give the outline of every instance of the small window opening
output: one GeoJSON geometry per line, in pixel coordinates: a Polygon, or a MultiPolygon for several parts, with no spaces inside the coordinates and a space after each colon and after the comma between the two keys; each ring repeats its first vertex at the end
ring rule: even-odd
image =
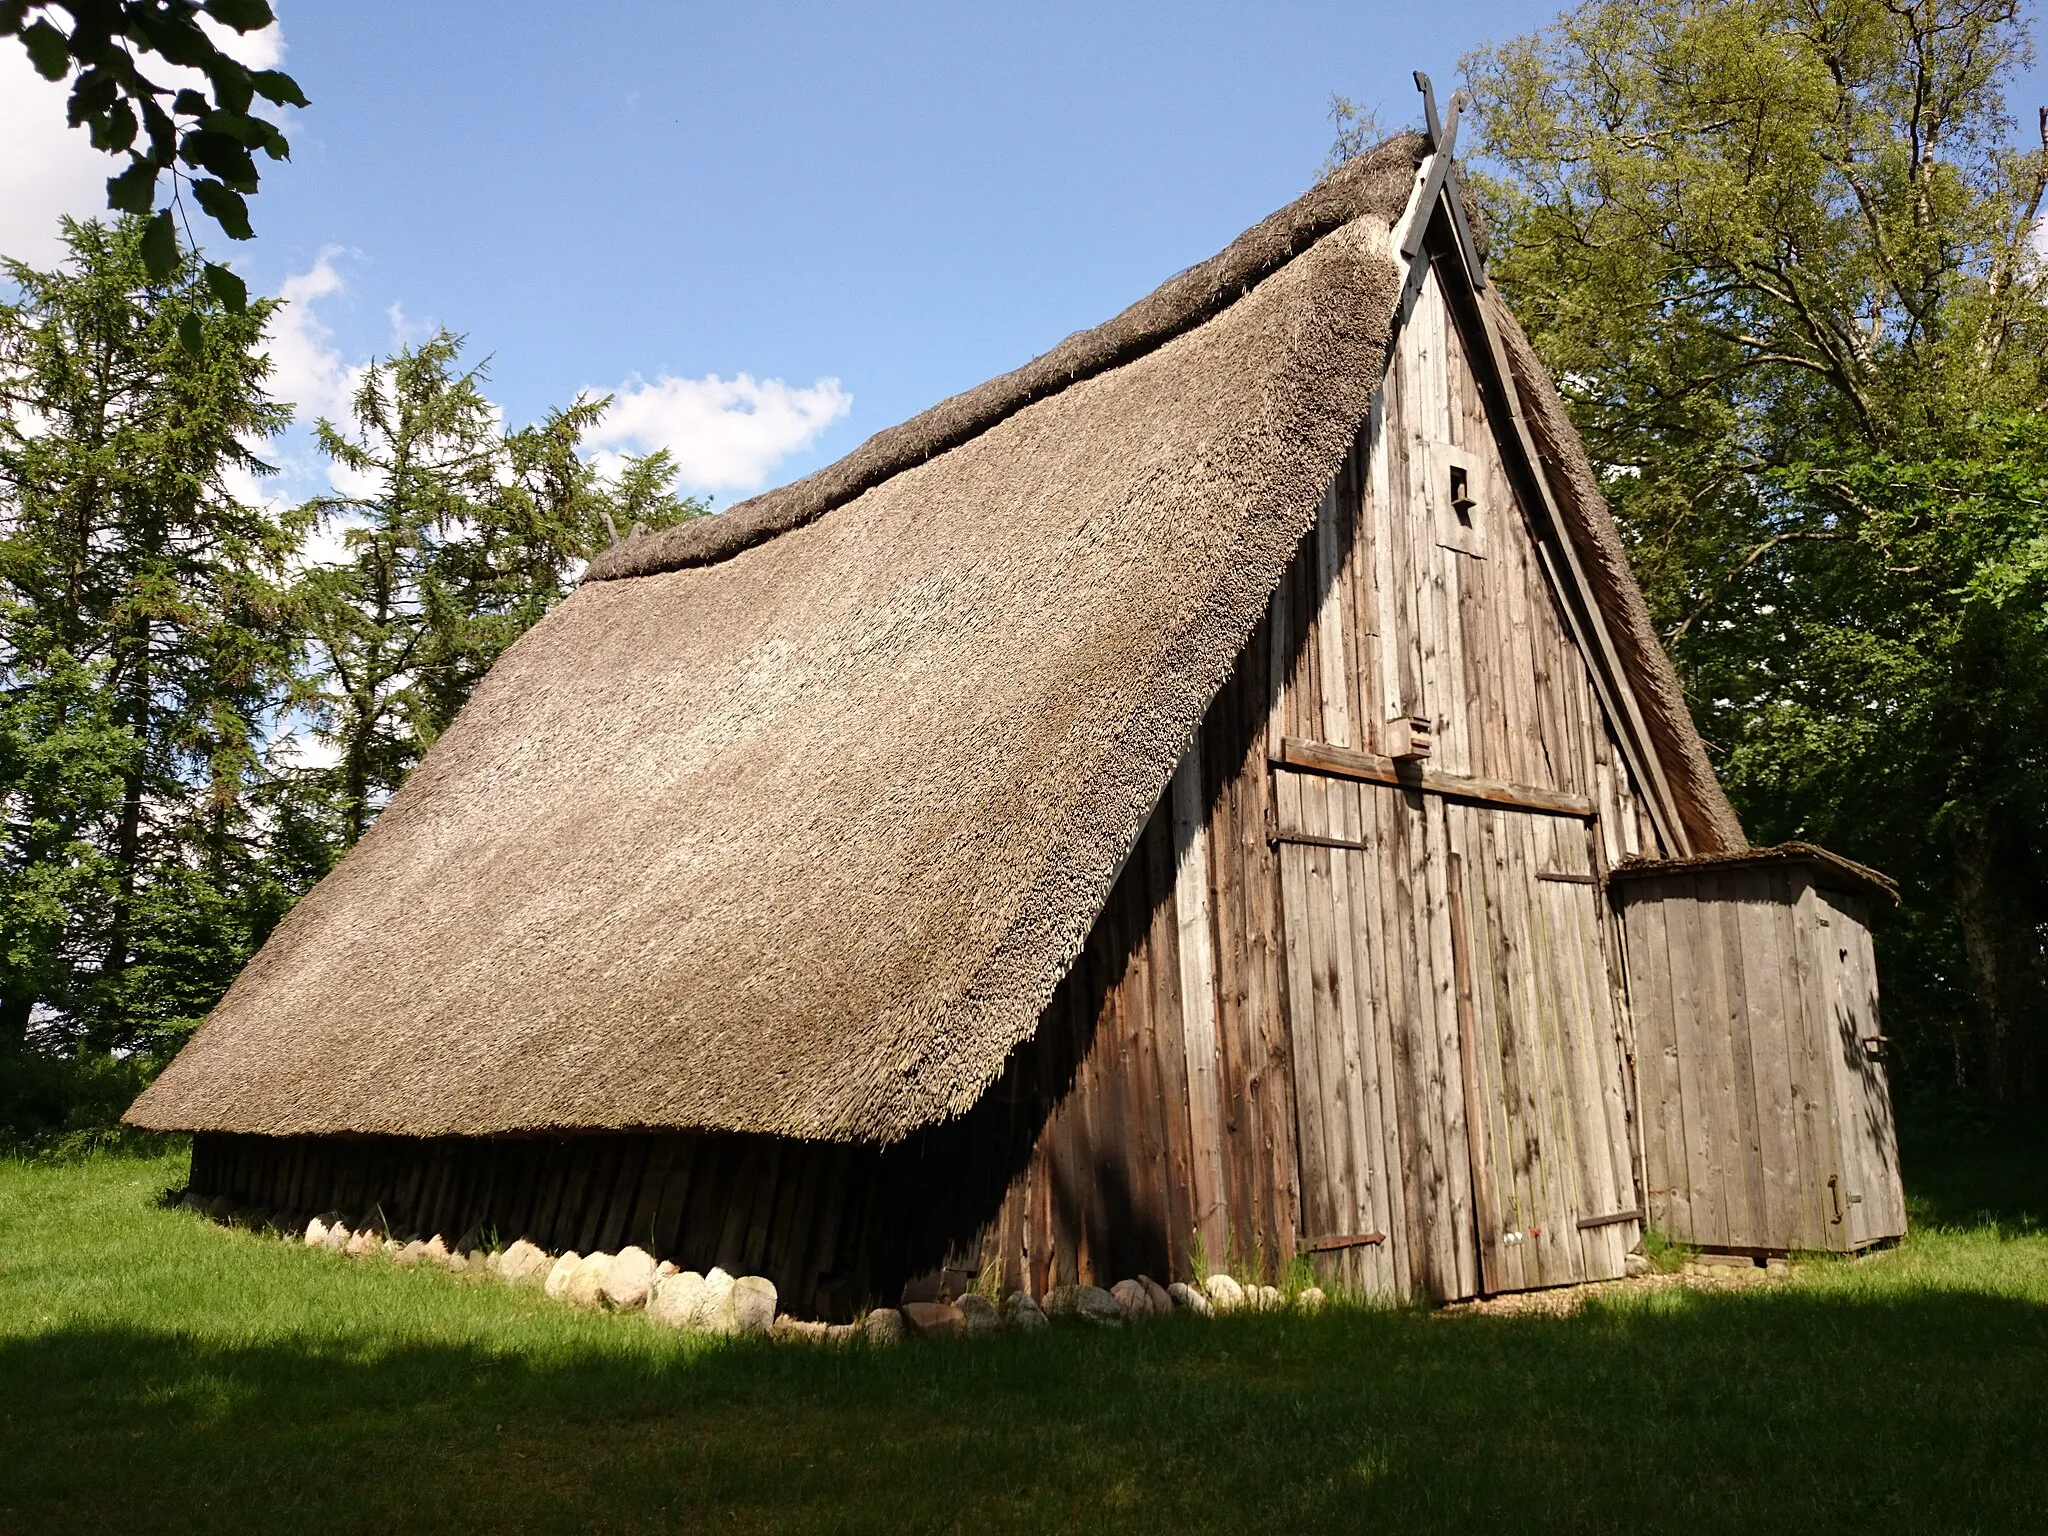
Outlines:
{"type": "Polygon", "coordinates": [[[1469,529],[1473,526],[1473,514],[1476,504],[1470,494],[1467,469],[1454,465],[1450,468],[1450,503],[1462,528],[1469,529]]]}

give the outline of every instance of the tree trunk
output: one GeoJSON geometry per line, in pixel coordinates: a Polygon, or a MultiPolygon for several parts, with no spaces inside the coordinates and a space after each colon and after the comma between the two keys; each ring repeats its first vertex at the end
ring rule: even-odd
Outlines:
{"type": "Polygon", "coordinates": [[[1994,811],[1991,818],[1973,823],[1956,837],[1954,871],[1959,923],[1977,1006],[1984,1092],[2001,1104],[2016,1106],[2038,1102],[2042,1095],[2044,1044],[2048,1035],[2048,966],[2041,951],[2045,911],[2042,884],[2028,850],[2009,834],[1994,811]]]}

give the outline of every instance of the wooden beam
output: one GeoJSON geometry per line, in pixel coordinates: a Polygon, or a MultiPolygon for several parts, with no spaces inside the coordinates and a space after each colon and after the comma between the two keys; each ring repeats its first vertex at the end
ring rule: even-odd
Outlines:
{"type": "Polygon", "coordinates": [[[1364,841],[1297,832],[1277,832],[1268,837],[1268,845],[1292,844],[1333,848],[1357,851],[1370,851],[1372,845],[1364,841]]]}
{"type": "Polygon", "coordinates": [[[1577,1222],[1577,1228],[1582,1231],[1592,1230],[1632,1221],[1642,1221],[1645,1215],[1639,1208],[1583,1218],[1577,1222]]]}
{"type": "Polygon", "coordinates": [[[1372,1232],[1360,1234],[1341,1234],[1305,1239],[1301,1246],[1303,1252],[1328,1252],[1357,1247],[1382,1245],[1386,1240],[1384,1233],[1372,1232]]]}
{"type": "Polygon", "coordinates": [[[1379,755],[1296,737],[1285,737],[1273,762],[1283,767],[1432,793],[1449,799],[1593,820],[1596,810],[1590,798],[1559,791],[1450,774],[1395,761],[1379,755]]]}

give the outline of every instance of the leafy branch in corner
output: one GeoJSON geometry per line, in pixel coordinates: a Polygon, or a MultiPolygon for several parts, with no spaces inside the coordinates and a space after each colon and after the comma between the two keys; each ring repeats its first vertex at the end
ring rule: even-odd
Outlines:
{"type": "MultiPolygon", "coordinates": [[[[127,153],[128,165],[106,183],[109,209],[148,218],[140,253],[152,280],[168,280],[178,260],[177,216],[183,214],[182,187],[231,240],[253,239],[246,199],[259,190],[258,151],[275,161],[289,158],[289,145],[277,123],[253,110],[258,99],[278,107],[309,105],[298,84],[281,70],[249,68],[224,52],[202,21],[239,34],[261,31],[275,20],[265,0],[0,0],[0,37],[18,37],[38,73],[55,83],[72,78],[67,121],[87,128],[94,147],[111,154],[127,153]],[[165,84],[142,71],[150,56],[178,70],[196,72],[205,88],[165,84]],[[169,205],[157,208],[158,186],[167,173],[172,180],[169,205]]],[[[205,285],[231,314],[247,307],[247,285],[227,267],[208,261],[202,268],[205,285]]],[[[180,338],[196,352],[197,331],[180,338]]],[[[186,241],[197,249],[187,222],[186,241]]]]}

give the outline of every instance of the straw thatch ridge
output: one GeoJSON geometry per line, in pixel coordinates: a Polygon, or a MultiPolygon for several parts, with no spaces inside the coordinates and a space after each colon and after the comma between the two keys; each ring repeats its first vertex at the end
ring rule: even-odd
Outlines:
{"type": "Polygon", "coordinates": [[[1234,303],[1134,358],[1042,397],[823,516],[701,566],[586,584],[509,651],[360,845],[288,916],[194,1039],[129,1113],[140,1126],[275,1134],[459,1134],[676,1127],[885,1142],[967,1108],[1027,1034],[1092,927],[1118,869],[1306,531],[1381,382],[1399,277],[1388,239],[1408,194],[1407,176],[1378,178],[1384,201],[1277,267],[1234,303]]]}
{"type": "Polygon", "coordinates": [[[1238,237],[1219,254],[1179,274],[1105,323],[1074,335],[1034,360],[876,434],[844,458],[799,481],[740,502],[715,518],[693,521],[619,545],[592,561],[585,581],[627,578],[714,563],[823,515],[883,481],[948,450],[1029,405],[1084,379],[1134,360],[1224,309],[1257,283],[1331,232],[1370,213],[1393,219],[1404,206],[1426,145],[1420,135],[1406,132],[1343,164],[1304,195],[1238,237]]]}
{"type": "Polygon", "coordinates": [[[1704,854],[1738,851],[1748,846],[1741,824],[1712,768],[1674,666],[1658,636],[1594,470],[1551,377],[1496,288],[1488,288],[1486,301],[1505,346],[1517,391],[1551,489],[1618,654],[1627,684],[1637,699],[1683,824],[1696,852],[1704,854]]]}

